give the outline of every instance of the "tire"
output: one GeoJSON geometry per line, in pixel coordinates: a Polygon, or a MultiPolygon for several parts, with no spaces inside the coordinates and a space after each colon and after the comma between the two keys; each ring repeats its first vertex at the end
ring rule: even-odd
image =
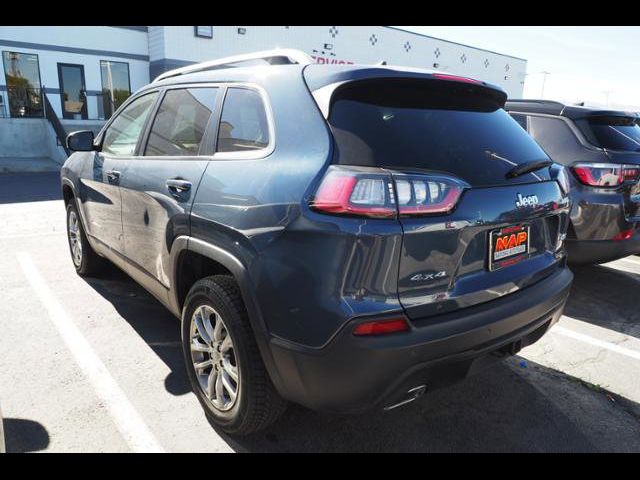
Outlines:
{"type": "Polygon", "coordinates": [[[217,275],[202,279],[195,283],[187,295],[182,317],[182,342],[185,362],[191,386],[211,422],[225,432],[234,435],[246,435],[263,429],[275,422],[286,409],[287,403],[276,391],[263,364],[237,283],[229,276],[217,275]],[[235,398],[231,395],[235,385],[235,398]],[[196,368],[196,362],[201,368],[196,368]]]}
{"type": "Polygon", "coordinates": [[[76,272],[81,276],[88,276],[101,272],[104,266],[105,260],[94,251],[88,241],[74,200],[71,200],[67,205],[66,211],[67,227],[67,236],[71,256],[76,272]],[[76,248],[79,244],[79,250],[76,248]]]}

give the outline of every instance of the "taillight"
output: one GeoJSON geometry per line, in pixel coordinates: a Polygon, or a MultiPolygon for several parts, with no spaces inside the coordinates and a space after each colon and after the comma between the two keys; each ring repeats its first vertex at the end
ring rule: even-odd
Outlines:
{"type": "Polygon", "coordinates": [[[574,174],[578,179],[582,183],[589,186],[600,187],[616,187],[628,181],[637,181],[640,176],[640,166],[636,165],[606,164],[608,163],[578,163],[571,167],[574,174]]]}
{"type": "Polygon", "coordinates": [[[376,169],[348,169],[341,167],[331,166],[323,179],[311,203],[311,208],[325,213],[355,215],[360,216],[384,218],[395,217],[397,213],[393,188],[390,175],[376,169]]]}
{"type": "Polygon", "coordinates": [[[440,175],[411,175],[393,174],[394,182],[395,180],[399,215],[446,214],[453,210],[466,186],[464,182],[452,177],[440,175]]]}
{"type": "Polygon", "coordinates": [[[623,240],[627,240],[631,238],[632,238],[634,232],[633,229],[628,229],[630,230],[625,230],[620,232],[611,239],[614,240],[619,241],[623,240]]]}
{"type": "Polygon", "coordinates": [[[393,218],[399,214],[404,216],[446,214],[454,209],[463,191],[469,186],[459,179],[445,175],[410,175],[398,173],[391,173],[377,168],[331,166],[323,179],[310,205],[315,210],[325,213],[350,215],[379,218],[393,218]]]}
{"type": "Polygon", "coordinates": [[[358,324],[353,331],[353,335],[360,336],[366,336],[386,334],[401,332],[409,330],[409,326],[405,318],[401,317],[401,318],[370,321],[358,324]]]}

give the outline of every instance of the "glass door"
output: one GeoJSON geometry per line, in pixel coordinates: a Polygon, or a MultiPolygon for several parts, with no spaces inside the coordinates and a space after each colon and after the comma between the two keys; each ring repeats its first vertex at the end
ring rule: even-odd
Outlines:
{"type": "Polygon", "coordinates": [[[63,118],[70,119],[87,119],[86,91],[83,65],[79,65],[58,63],[58,70],[63,118]]]}

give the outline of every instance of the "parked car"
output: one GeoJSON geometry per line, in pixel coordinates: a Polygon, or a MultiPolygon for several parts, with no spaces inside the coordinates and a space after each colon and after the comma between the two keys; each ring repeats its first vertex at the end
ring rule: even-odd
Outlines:
{"type": "Polygon", "coordinates": [[[569,262],[575,264],[603,263],[640,252],[640,234],[638,227],[640,220],[640,129],[638,123],[640,116],[636,113],[606,110],[568,105],[557,102],[541,100],[511,100],[506,103],[506,109],[533,137],[553,160],[568,167],[570,174],[572,207],[566,243],[569,262]]]}
{"type": "Polygon", "coordinates": [[[66,141],[73,153],[61,170],[72,260],[79,275],[93,275],[106,257],[130,275],[182,320],[182,341],[189,379],[209,418],[226,432],[244,434],[266,427],[283,412],[288,400],[316,410],[350,413],[372,408],[391,409],[411,401],[425,392],[465,377],[470,371],[536,341],[560,318],[573,277],[566,264],[563,240],[568,222],[569,200],[561,166],[554,166],[545,153],[503,109],[507,94],[498,87],[467,78],[427,71],[384,66],[318,65],[300,51],[277,51],[208,62],[165,73],[125,101],[95,139],[90,131],[71,134],[66,141]]]}

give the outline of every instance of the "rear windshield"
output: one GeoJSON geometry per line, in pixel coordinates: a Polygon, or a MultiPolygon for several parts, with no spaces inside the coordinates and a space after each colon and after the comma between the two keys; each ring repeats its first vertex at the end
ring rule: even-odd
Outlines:
{"type": "MultiPolygon", "coordinates": [[[[500,93],[484,87],[437,80],[389,79],[354,82],[336,91],[333,97],[329,118],[337,149],[335,162],[341,164],[390,167],[395,169],[434,170],[451,173],[473,185],[493,185],[507,182],[504,174],[520,163],[549,159],[545,153],[514,119],[502,109],[503,101],[500,93]]],[[[537,177],[527,174],[510,181],[527,182],[550,178],[547,169],[536,172],[537,177]]]]}
{"type": "Polygon", "coordinates": [[[637,119],[630,117],[620,117],[604,116],[602,117],[592,117],[588,119],[577,120],[576,123],[589,142],[596,146],[611,150],[640,152],[640,126],[637,119]]]}

